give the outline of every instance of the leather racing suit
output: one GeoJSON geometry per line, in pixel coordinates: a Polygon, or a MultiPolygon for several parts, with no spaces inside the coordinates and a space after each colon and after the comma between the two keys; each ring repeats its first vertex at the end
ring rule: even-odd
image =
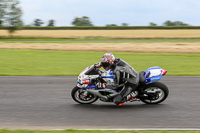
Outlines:
{"type": "Polygon", "coordinates": [[[114,82],[112,83],[106,83],[106,88],[113,89],[118,89],[120,85],[120,84],[124,84],[123,87],[120,92],[119,95],[117,95],[113,98],[113,102],[118,105],[119,104],[124,102],[127,97],[131,92],[137,88],[139,81],[139,73],[125,61],[119,58],[116,58],[114,62],[114,65],[111,66],[112,71],[113,69],[114,82]]]}

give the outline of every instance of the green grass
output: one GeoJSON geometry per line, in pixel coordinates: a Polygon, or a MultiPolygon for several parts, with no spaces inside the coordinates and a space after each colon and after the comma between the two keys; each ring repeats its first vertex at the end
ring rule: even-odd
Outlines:
{"type": "Polygon", "coordinates": [[[70,130],[72,129],[67,130],[53,131],[48,131],[32,130],[10,130],[2,129],[1,131],[0,129],[0,133],[200,133],[200,131],[124,131],[108,130],[103,130],[105,131],[97,130],[70,130]]]}
{"type": "MultiPolygon", "coordinates": [[[[83,52],[61,51],[34,50],[20,50],[0,49],[0,76],[7,76],[30,75],[72,75],[78,75],[84,68],[100,61],[101,57],[105,52],[83,52]]],[[[146,70],[149,67],[155,66],[159,66],[169,71],[168,72],[167,75],[170,76],[174,75],[179,76],[200,76],[200,54],[184,54],[152,53],[130,53],[112,52],[115,56],[123,59],[131,65],[138,71],[146,70]]]]}
{"type": "Polygon", "coordinates": [[[12,38],[0,37],[0,42],[11,43],[106,43],[128,43],[126,42],[133,43],[162,43],[166,42],[173,43],[196,43],[200,42],[200,39],[168,39],[163,38],[157,39],[153,38],[145,39],[125,39],[119,38],[119,39],[99,38],[92,37],[80,39],[76,38],[48,38],[28,37],[16,37],[12,38]]]}

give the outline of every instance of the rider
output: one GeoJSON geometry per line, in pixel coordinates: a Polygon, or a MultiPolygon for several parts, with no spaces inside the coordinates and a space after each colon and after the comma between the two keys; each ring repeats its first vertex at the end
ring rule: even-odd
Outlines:
{"type": "Polygon", "coordinates": [[[113,98],[113,102],[118,105],[123,105],[126,100],[128,95],[134,90],[137,88],[139,81],[139,73],[125,61],[119,58],[115,58],[113,54],[111,53],[107,53],[103,55],[101,59],[101,62],[98,66],[97,64],[95,65],[97,69],[101,67],[102,66],[107,72],[107,70],[112,69],[114,78],[114,82],[112,83],[101,84],[100,88],[101,87],[104,88],[117,89],[121,83],[124,83],[124,86],[118,95],[117,95],[113,98]]]}

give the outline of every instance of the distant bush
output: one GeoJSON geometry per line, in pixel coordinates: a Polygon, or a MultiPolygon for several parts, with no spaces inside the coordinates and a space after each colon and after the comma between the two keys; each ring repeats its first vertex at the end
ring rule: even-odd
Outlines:
{"type": "Polygon", "coordinates": [[[6,29],[6,27],[0,26],[0,29],[6,29]]]}
{"type": "MultiPolygon", "coordinates": [[[[21,28],[24,30],[138,30],[142,29],[140,30],[147,29],[173,29],[171,30],[176,29],[200,29],[200,26],[70,26],[56,27],[52,27],[48,26],[44,27],[38,27],[26,26],[21,28]]],[[[0,27],[0,29],[6,29],[6,27],[0,27]]]]}

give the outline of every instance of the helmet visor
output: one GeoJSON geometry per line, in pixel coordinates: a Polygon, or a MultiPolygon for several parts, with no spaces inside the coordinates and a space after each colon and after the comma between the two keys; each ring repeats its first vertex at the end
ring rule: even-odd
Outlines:
{"type": "Polygon", "coordinates": [[[103,62],[100,64],[104,67],[103,68],[107,70],[108,69],[110,69],[110,65],[109,62],[103,62]]]}

